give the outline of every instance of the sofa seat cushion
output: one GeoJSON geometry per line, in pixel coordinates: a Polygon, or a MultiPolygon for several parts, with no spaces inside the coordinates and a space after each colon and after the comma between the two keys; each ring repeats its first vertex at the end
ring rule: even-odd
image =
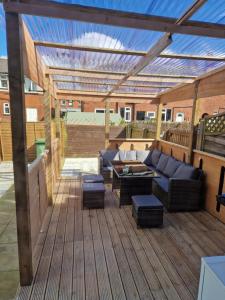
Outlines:
{"type": "Polygon", "coordinates": [[[172,157],[169,157],[169,158],[165,167],[163,171],[162,170],[163,174],[164,174],[168,177],[172,177],[178,168],[178,167],[182,165],[182,162],[177,160],[172,157]]]}
{"type": "Polygon", "coordinates": [[[144,164],[146,160],[150,153],[150,151],[148,150],[137,150],[136,153],[137,160],[143,162],[144,164]]]}
{"type": "Polygon", "coordinates": [[[160,171],[160,172],[164,173],[164,170],[166,166],[169,159],[169,156],[166,155],[162,153],[156,166],[156,170],[160,171]]]}
{"type": "Polygon", "coordinates": [[[159,178],[154,178],[154,180],[161,188],[161,190],[162,188],[164,192],[168,193],[169,187],[169,179],[165,176],[161,175],[161,177],[159,178]]]}
{"type": "Polygon", "coordinates": [[[107,167],[103,167],[103,171],[106,172],[112,172],[113,171],[113,167],[111,166],[105,166],[107,167]]]}
{"type": "Polygon", "coordinates": [[[177,169],[173,175],[172,178],[187,179],[192,179],[194,177],[195,173],[195,168],[193,166],[182,163],[177,169]]]}
{"type": "Polygon", "coordinates": [[[155,149],[154,149],[151,154],[150,159],[150,165],[154,165],[152,166],[156,167],[161,155],[161,152],[159,150],[155,149]]]}

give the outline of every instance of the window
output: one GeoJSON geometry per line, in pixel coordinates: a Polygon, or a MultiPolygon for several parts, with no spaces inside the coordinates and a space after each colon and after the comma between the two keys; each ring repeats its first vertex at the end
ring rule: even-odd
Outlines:
{"type": "Polygon", "coordinates": [[[146,113],[147,120],[148,119],[154,119],[155,117],[155,112],[150,112],[150,111],[146,113]]]}
{"type": "Polygon", "coordinates": [[[171,109],[162,109],[162,121],[171,121],[172,112],[171,109]]]}
{"type": "Polygon", "coordinates": [[[145,112],[143,111],[137,111],[136,114],[136,120],[141,121],[145,120],[145,112]]]}
{"type": "Polygon", "coordinates": [[[125,121],[127,122],[130,122],[131,120],[131,107],[125,107],[125,115],[124,113],[125,117],[125,121]]]}
{"type": "MultiPolygon", "coordinates": [[[[105,113],[105,109],[103,108],[96,108],[95,111],[95,113],[105,113]]],[[[114,113],[114,110],[112,109],[110,109],[110,113],[114,113]]]]}
{"type": "Polygon", "coordinates": [[[36,92],[38,91],[38,87],[37,86],[34,82],[27,78],[25,78],[25,84],[24,86],[25,92],[29,93],[27,92],[36,92]]]}
{"type": "Polygon", "coordinates": [[[10,104],[8,103],[3,103],[3,111],[4,115],[10,115],[10,104]]]}
{"type": "Polygon", "coordinates": [[[184,113],[182,112],[178,112],[176,115],[176,122],[183,122],[184,120],[184,113]]]}
{"type": "Polygon", "coordinates": [[[61,104],[62,106],[66,106],[66,100],[61,100],[61,104]]]}
{"type": "Polygon", "coordinates": [[[8,89],[8,76],[6,75],[0,75],[0,88],[3,89],[8,89]]]}

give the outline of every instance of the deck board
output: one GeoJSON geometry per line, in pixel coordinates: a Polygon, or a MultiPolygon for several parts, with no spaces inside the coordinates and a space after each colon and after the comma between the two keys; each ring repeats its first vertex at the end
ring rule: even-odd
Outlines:
{"type": "Polygon", "coordinates": [[[91,210],[82,210],[81,185],[79,178],[61,179],[56,187],[54,207],[48,209],[36,246],[34,260],[35,277],[31,286],[20,289],[17,299],[74,299],[78,300],[97,299],[103,300],[148,299],[177,299],[187,300],[196,299],[199,279],[201,257],[209,255],[223,255],[225,251],[225,225],[204,211],[189,213],[165,213],[163,227],[151,229],[137,229],[135,222],[131,214],[131,206],[118,207],[118,201],[108,185],[106,194],[105,209],[91,210]]]}

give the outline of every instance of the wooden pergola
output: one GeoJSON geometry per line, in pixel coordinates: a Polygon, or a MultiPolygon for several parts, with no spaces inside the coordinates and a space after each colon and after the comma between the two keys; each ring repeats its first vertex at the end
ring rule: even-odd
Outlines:
{"type": "MultiPolygon", "coordinates": [[[[197,0],[177,19],[166,17],[107,9],[43,0],[24,0],[16,1],[4,0],[4,6],[6,18],[9,79],[11,110],[15,190],[19,254],[20,278],[21,285],[30,285],[33,275],[30,224],[30,216],[26,143],[26,127],[24,93],[24,74],[44,89],[44,96],[46,131],[46,147],[49,152],[48,166],[51,173],[51,105],[52,99],[59,99],[68,96],[72,99],[78,96],[94,96],[105,102],[106,111],[105,116],[105,146],[109,145],[110,102],[117,101],[139,101],[143,103],[150,100],[158,105],[157,118],[157,139],[160,139],[160,128],[162,107],[167,101],[178,100],[180,96],[193,99],[193,110],[191,124],[193,133],[195,124],[198,120],[199,90],[203,79],[210,75],[218,73],[224,69],[224,65],[203,75],[198,76],[187,74],[159,74],[142,70],[158,58],[167,59],[221,63],[225,62],[225,56],[217,56],[186,54],[171,54],[162,52],[173,42],[173,35],[177,34],[225,39],[225,25],[213,23],[190,20],[194,13],[206,4],[206,0],[197,0]],[[50,42],[38,40],[33,40],[21,15],[29,15],[80,21],[128,28],[157,31],[164,33],[148,51],[137,51],[65,44],[58,42],[50,42]],[[126,55],[137,57],[137,61],[127,72],[121,71],[111,71],[92,69],[83,69],[49,65],[45,64],[43,58],[39,52],[38,47],[76,51],[120,55],[126,55]],[[107,88],[106,91],[84,90],[75,89],[73,84],[86,85],[90,84],[97,87],[107,88]],[[135,92],[130,88],[145,89],[153,89],[152,93],[148,92],[135,92]],[[71,88],[60,89],[59,83],[71,84],[71,88]],[[120,87],[130,89],[132,92],[122,92],[120,87]],[[113,82],[103,82],[103,80],[112,80],[113,82]],[[66,78],[57,79],[59,75],[66,78]],[[77,76],[80,80],[71,78],[77,76]]],[[[57,133],[60,137],[60,123],[59,104],[56,108],[57,133]]],[[[191,162],[193,143],[193,134],[192,135],[189,148],[189,161],[191,162]]],[[[52,205],[52,187],[49,186],[49,205],[52,205]]]]}

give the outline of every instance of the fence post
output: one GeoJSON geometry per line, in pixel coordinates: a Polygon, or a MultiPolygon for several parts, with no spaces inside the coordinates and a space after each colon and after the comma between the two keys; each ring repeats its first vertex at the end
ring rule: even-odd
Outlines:
{"type": "Polygon", "coordinates": [[[161,125],[162,121],[161,123],[162,113],[162,103],[159,103],[157,109],[157,115],[156,130],[156,139],[159,140],[160,140],[161,129],[161,125]]]}
{"type": "Polygon", "coordinates": [[[109,146],[109,141],[110,125],[110,103],[108,99],[106,99],[105,102],[105,148],[106,150],[109,146]]]}
{"type": "Polygon", "coordinates": [[[197,120],[197,109],[199,104],[197,103],[199,102],[198,95],[198,89],[200,81],[198,80],[197,80],[194,85],[194,91],[193,100],[192,113],[191,126],[189,142],[188,150],[188,154],[187,161],[188,163],[192,163],[193,161],[193,151],[194,143],[195,127],[197,120]]]}
{"type": "Polygon", "coordinates": [[[196,145],[196,149],[201,151],[203,150],[204,138],[205,121],[206,120],[201,120],[198,126],[197,140],[196,145]]]}

